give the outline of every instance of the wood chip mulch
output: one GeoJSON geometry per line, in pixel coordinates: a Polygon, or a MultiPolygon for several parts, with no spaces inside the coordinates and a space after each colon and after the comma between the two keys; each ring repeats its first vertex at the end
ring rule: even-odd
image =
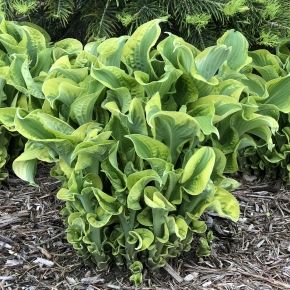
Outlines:
{"type": "MultiPolygon", "coordinates": [[[[192,251],[173,261],[163,270],[158,273],[145,272],[143,289],[171,290],[204,289],[264,289],[290,289],[290,192],[275,184],[267,184],[257,180],[249,182],[242,182],[242,186],[234,193],[241,203],[241,217],[237,225],[216,217],[208,216],[206,221],[211,225],[216,237],[213,244],[212,256],[198,260],[192,251]]],[[[63,205],[54,197],[59,183],[49,177],[38,178],[39,188],[31,187],[16,178],[10,178],[7,184],[0,185],[0,289],[27,289],[31,290],[46,289],[135,289],[128,281],[128,272],[111,267],[110,271],[99,273],[89,261],[85,261],[76,255],[71,246],[66,242],[63,223],[59,211],[63,205]]]]}

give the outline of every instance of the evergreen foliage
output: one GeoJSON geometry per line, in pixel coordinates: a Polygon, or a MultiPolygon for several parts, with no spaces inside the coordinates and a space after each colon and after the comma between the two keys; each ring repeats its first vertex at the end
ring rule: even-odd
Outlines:
{"type": "Polygon", "coordinates": [[[170,31],[184,38],[188,41],[202,48],[213,44],[215,39],[222,34],[225,30],[233,28],[242,32],[247,38],[252,46],[274,46],[289,34],[290,12],[290,2],[281,0],[152,0],[63,0],[0,0],[0,4],[7,18],[23,21],[31,21],[42,26],[56,39],[67,37],[75,37],[83,41],[90,39],[114,36],[130,33],[141,24],[155,18],[168,17],[169,21],[165,30],[170,31]]]}

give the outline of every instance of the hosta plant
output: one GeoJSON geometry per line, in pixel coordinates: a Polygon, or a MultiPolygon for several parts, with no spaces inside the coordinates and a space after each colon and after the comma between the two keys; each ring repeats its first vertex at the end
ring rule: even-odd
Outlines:
{"type": "Polygon", "coordinates": [[[168,260],[191,248],[191,241],[199,234],[201,247],[198,252],[208,253],[206,233],[207,227],[201,216],[206,211],[214,212],[221,216],[237,221],[239,217],[239,206],[237,201],[229,191],[236,184],[230,179],[222,178],[223,168],[214,149],[206,146],[198,146],[201,135],[198,123],[186,113],[161,110],[160,97],[157,93],[145,106],[138,98],[133,98],[127,113],[113,116],[105,129],[101,124],[94,122],[86,123],[75,130],[67,123],[40,111],[35,111],[28,114],[21,110],[17,110],[14,122],[16,130],[30,140],[26,145],[26,150],[14,163],[15,173],[28,179],[32,177],[35,158],[48,162],[57,162],[53,173],[64,180],[64,184],[57,194],[58,198],[67,202],[63,211],[67,224],[67,239],[80,254],[91,257],[100,269],[106,268],[112,259],[118,265],[127,265],[132,272],[131,279],[137,284],[141,282],[144,263],[153,269],[164,266],[168,260]],[[128,134],[119,134],[122,123],[127,124],[128,134]]]}
{"type": "Polygon", "coordinates": [[[229,191],[236,187],[238,183],[223,174],[238,171],[238,153],[248,148],[262,148],[273,149],[272,134],[278,131],[277,112],[286,110],[287,97],[284,93],[288,83],[286,78],[278,75],[271,81],[265,77],[270,73],[265,66],[265,76],[257,74],[258,67],[253,68],[253,57],[248,51],[248,42],[241,33],[231,30],[227,32],[218,40],[216,45],[201,51],[177,36],[170,34],[158,43],[161,30],[159,24],[162,20],[153,20],[139,27],[131,37],[126,36],[90,43],[83,47],[81,43],[72,39],[63,40],[53,46],[52,56],[54,62],[45,74],[41,89],[44,99],[41,109],[5,108],[0,109],[0,122],[11,131],[18,132],[28,140],[23,153],[13,163],[14,173],[33,184],[37,159],[55,164],[52,174],[64,182],[56,197],[67,202],[63,211],[67,225],[67,239],[79,253],[91,257],[101,269],[107,268],[109,260],[128,267],[132,270],[131,279],[138,284],[142,279],[142,269],[145,264],[153,269],[164,266],[168,260],[191,248],[191,239],[200,239],[199,254],[207,254],[209,235],[203,217],[203,212],[214,212],[218,215],[236,221],[240,215],[237,201],[229,191]]]}
{"type": "MultiPolygon", "coordinates": [[[[21,107],[28,110],[32,110],[36,108],[40,108],[43,102],[44,96],[41,90],[42,84],[42,78],[40,74],[46,72],[52,63],[51,50],[49,47],[47,35],[38,27],[28,23],[22,25],[16,22],[7,21],[0,15],[0,103],[0,107],[21,107]]],[[[5,165],[8,160],[10,155],[15,155],[17,151],[20,151],[22,142],[17,134],[11,135],[2,125],[0,128],[0,180],[4,179],[7,175],[5,165]]]]}
{"type": "Polygon", "coordinates": [[[265,50],[259,50],[251,52],[251,56],[253,60],[249,68],[253,72],[255,72],[256,83],[260,82],[260,87],[263,88],[258,96],[250,101],[257,105],[261,114],[273,117],[279,125],[279,129],[273,138],[273,147],[271,151],[267,146],[263,145],[254,150],[251,148],[247,148],[241,153],[239,157],[241,169],[257,174],[263,173],[273,178],[282,178],[289,183],[289,174],[290,170],[289,163],[289,154],[290,128],[289,124],[290,102],[290,94],[289,59],[289,51],[287,48],[288,41],[286,41],[277,48],[276,56],[265,50]]]}

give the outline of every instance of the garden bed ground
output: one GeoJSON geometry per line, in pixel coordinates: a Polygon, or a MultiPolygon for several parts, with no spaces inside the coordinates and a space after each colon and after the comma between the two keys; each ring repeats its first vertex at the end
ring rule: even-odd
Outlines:
{"type": "MultiPolygon", "coordinates": [[[[193,253],[188,253],[179,259],[172,262],[173,275],[164,270],[157,274],[145,273],[143,289],[248,289],[290,289],[290,193],[275,184],[267,184],[257,181],[244,182],[240,188],[235,194],[241,203],[241,218],[237,225],[221,219],[216,219],[213,228],[216,236],[211,257],[200,259],[195,258],[193,253]]],[[[0,187],[0,289],[99,289],[134,289],[128,282],[128,273],[113,268],[105,273],[98,273],[89,261],[84,261],[76,256],[72,248],[66,242],[61,218],[59,214],[61,203],[55,199],[55,192],[59,184],[49,177],[42,177],[37,179],[41,186],[37,188],[30,187],[16,178],[10,178],[7,184],[0,187]]]]}

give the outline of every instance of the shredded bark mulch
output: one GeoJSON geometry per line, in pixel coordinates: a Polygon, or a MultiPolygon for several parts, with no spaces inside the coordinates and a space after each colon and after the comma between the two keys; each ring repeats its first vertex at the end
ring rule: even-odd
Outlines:
{"type": "MultiPolygon", "coordinates": [[[[241,203],[241,218],[237,224],[212,216],[207,216],[207,222],[212,228],[216,237],[213,244],[212,256],[198,260],[193,251],[175,260],[164,269],[157,273],[145,272],[143,289],[155,289],[159,290],[172,289],[266,289],[290,289],[290,192],[277,184],[254,181],[247,178],[247,182],[242,182],[242,186],[234,193],[241,203]]],[[[95,269],[93,264],[77,256],[71,246],[66,242],[64,228],[60,214],[62,203],[55,198],[55,193],[60,183],[47,176],[38,178],[39,188],[31,187],[16,178],[10,178],[7,183],[0,186],[0,289],[84,289],[88,290],[101,289],[135,289],[128,281],[128,272],[111,267],[110,271],[100,273],[95,269]]]]}

